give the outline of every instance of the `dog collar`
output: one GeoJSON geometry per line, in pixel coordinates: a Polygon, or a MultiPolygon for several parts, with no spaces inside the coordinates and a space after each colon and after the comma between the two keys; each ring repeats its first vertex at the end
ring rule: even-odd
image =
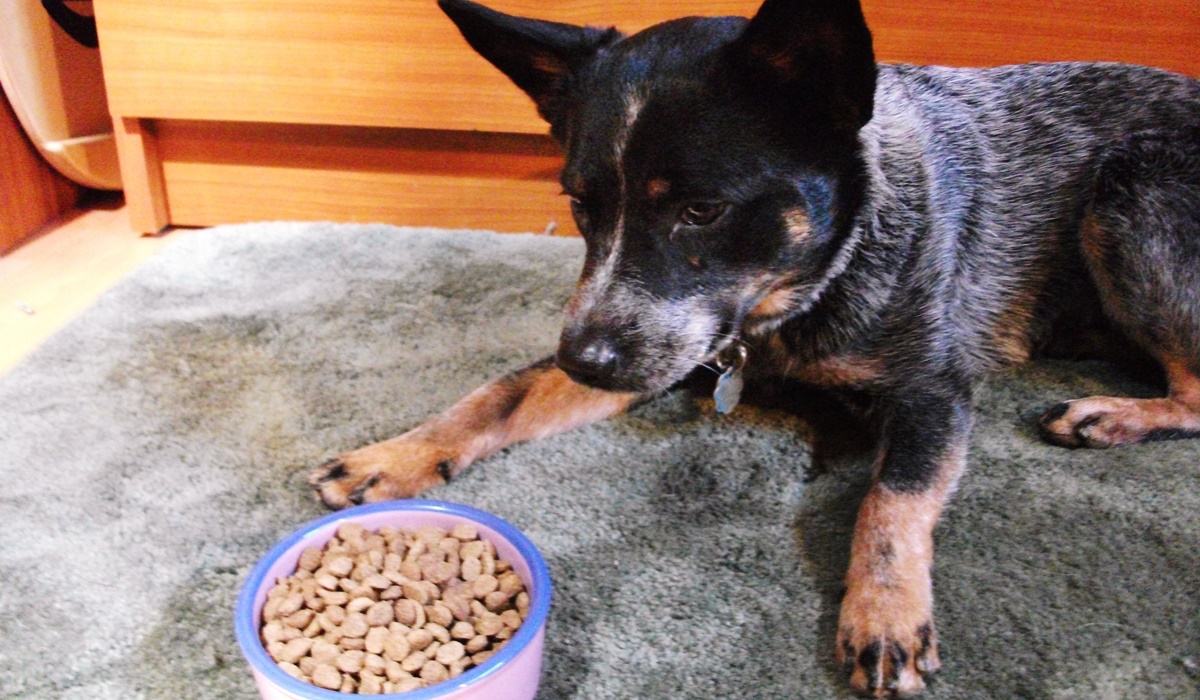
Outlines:
{"type": "Polygon", "coordinates": [[[720,352],[715,361],[718,369],[722,372],[717,381],[713,396],[717,411],[722,414],[729,414],[739,402],[744,384],[742,373],[747,357],[747,349],[741,342],[736,342],[720,352]]]}

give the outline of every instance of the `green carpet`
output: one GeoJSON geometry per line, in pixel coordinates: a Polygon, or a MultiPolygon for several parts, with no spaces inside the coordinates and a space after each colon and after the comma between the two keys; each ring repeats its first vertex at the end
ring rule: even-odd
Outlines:
{"type": "MultiPolygon", "coordinates": [[[[256,698],[256,690],[232,635],[232,608],[240,584],[258,558],[281,536],[324,512],[305,485],[306,471],[338,452],[404,431],[490,377],[551,353],[583,251],[579,240],[325,224],[263,224],[213,229],[172,243],[0,382],[0,698],[155,699],[256,698]]],[[[742,405],[730,417],[716,418],[710,401],[677,391],[612,421],[502,452],[426,495],[490,510],[520,527],[542,548],[556,582],[540,699],[820,699],[850,697],[830,654],[853,512],[866,487],[871,453],[821,438],[842,421],[819,396],[799,396],[800,414],[742,405]]],[[[1103,364],[1038,363],[980,387],[969,471],[937,532],[935,583],[944,668],[927,698],[1200,699],[1200,442],[1166,442],[1106,451],[1069,451],[1039,442],[1032,419],[1060,400],[1095,393],[1152,393],[1103,364]]]]}

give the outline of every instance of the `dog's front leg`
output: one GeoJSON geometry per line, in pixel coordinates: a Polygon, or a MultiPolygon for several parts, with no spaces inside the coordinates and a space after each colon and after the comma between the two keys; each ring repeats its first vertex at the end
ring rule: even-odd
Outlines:
{"type": "Polygon", "coordinates": [[[850,674],[851,687],[858,693],[870,697],[907,697],[923,690],[926,678],[939,668],[933,609],[931,574],[934,526],[964,467],[971,422],[968,391],[946,391],[907,395],[903,400],[884,403],[888,408],[873,484],[860,508],[855,527],[836,644],[836,659],[850,674]]]}
{"type": "Polygon", "coordinates": [[[472,463],[514,443],[556,434],[620,413],[640,396],[636,394],[607,392],[578,385],[554,365],[550,358],[485,384],[458,401],[446,411],[403,435],[340,455],[313,472],[309,481],[327,505],[337,508],[368,502],[407,497],[446,481],[472,463]]]}

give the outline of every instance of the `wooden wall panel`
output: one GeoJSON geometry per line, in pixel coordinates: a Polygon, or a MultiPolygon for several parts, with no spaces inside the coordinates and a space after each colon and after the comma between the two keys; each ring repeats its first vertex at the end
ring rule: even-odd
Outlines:
{"type": "MultiPolygon", "coordinates": [[[[433,0],[290,0],[286,3],[270,0],[96,0],[95,6],[111,110],[116,114],[175,119],[208,119],[546,133],[531,104],[502,76],[473,53],[433,0]]],[[[632,28],[683,13],[679,1],[651,3],[617,0],[609,3],[568,1],[502,0],[494,5],[514,12],[584,22],[615,22],[632,28]]],[[[705,11],[722,14],[740,13],[753,4],[744,1],[718,0],[705,3],[705,11]]]]}
{"type": "MultiPolygon", "coordinates": [[[[544,133],[545,128],[524,96],[473,52],[432,0],[167,0],[95,0],[110,102],[114,114],[159,118],[308,123],[544,133]]],[[[1200,3],[1195,0],[917,0],[868,0],[864,7],[876,36],[880,60],[985,65],[1028,60],[1075,59],[1139,61],[1200,75],[1200,3]]],[[[491,6],[510,12],[578,23],[613,24],[629,31],[682,15],[754,14],[758,0],[555,0],[492,0],[491,6]]]]}
{"type": "Polygon", "coordinates": [[[1193,0],[955,0],[863,0],[880,60],[961,66],[984,66],[1033,61],[1116,61],[1152,65],[1200,77],[1200,2],[1193,0]]]}

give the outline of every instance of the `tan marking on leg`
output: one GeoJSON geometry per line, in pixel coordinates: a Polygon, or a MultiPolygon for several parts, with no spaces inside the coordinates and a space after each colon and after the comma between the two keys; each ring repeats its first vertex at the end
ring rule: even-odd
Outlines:
{"type": "Polygon", "coordinates": [[[476,433],[463,442],[467,447],[459,458],[461,465],[454,473],[471,462],[489,455],[514,443],[551,436],[607,418],[623,411],[639,398],[639,394],[603,391],[583,386],[573,381],[559,369],[553,368],[541,375],[533,382],[524,398],[507,419],[493,424],[487,430],[476,433]]]}
{"type": "Polygon", "coordinates": [[[1169,391],[1168,396],[1193,411],[1200,412],[1200,378],[1189,367],[1187,361],[1181,358],[1167,357],[1161,359],[1167,376],[1169,391]]]}
{"type": "Polygon", "coordinates": [[[1066,402],[1048,411],[1038,423],[1043,437],[1053,443],[1070,447],[1104,448],[1149,440],[1200,436],[1200,381],[1181,358],[1163,357],[1162,361],[1168,380],[1168,396],[1164,398],[1142,399],[1096,396],[1066,402]]]}
{"type": "Polygon", "coordinates": [[[878,483],[871,489],[860,508],[852,541],[850,565],[846,577],[846,593],[841,606],[835,655],[837,662],[849,671],[851,687],[857,692],[872,697],[909,697],[925,688],[925,678],[940,668],[933,616],[931,569],[933,558],[933,531],[947,499],[953,491],[965,462],[966,446],[953,447],[943,462],[938,481],[930,489],[917,493],[896,493],[878,483]]]}
{"type": "Polygon", "coordinates": [[[324,501],[332,507],[412,496],[462,471],[471,463],[515,443],[560,433],[620,413],[638,398],[636,394],[605,392],[577,385],[556,367],[547,366],[528,369],[488,383],[467,395],[444,412],[403,435],[341,455],[315,471],[309,479],[324,501]]]}
{"type": "Polygon", "coordinates": [[[1022,293],[1013,295],[1009,300],[1010,305],[991,329],[991,342],[995,352],[991,366],[996,369],[1021,365],[1028,361],[1032,355],[1032,344],[1029,331],[1033,316],[1032,309],[1036,301],[1033,295],[1022,293]]]}

